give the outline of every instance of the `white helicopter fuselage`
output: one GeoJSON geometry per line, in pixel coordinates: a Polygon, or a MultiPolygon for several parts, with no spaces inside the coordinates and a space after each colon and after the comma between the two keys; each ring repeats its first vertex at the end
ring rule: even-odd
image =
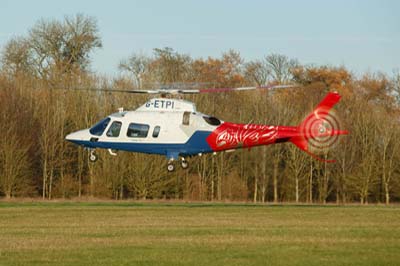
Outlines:
{"type": "Polygon", "coordinates": [[[139,152],[165,155],[170,159],[176,159],[180,156],[188,156],[201,153],[211,152],[212,150],[206,142],[206,137],[222,122],[215,118],[210,118],[214,125],[210,123],[209,116],[197,112],[194,104],[185,100],[173,99],[157,98],[149,101],[134,111],[120,111],[109,116],[101,121],[90,129],[85,129],[68,135],[66,139],[74,143],[90,148],[101,148],[139,152]]]}

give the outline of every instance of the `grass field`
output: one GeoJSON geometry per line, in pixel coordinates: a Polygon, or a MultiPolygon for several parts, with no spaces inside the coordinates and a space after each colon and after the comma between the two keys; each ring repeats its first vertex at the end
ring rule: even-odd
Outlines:
{"type": "Polygon", "coordinates": [[[320,206],[213,204],[183,204],[119,203],[14,203],[0,202],[0,265],[195,265],[371,265],[400,265],[400,207],[365,206],[320,206]]]}

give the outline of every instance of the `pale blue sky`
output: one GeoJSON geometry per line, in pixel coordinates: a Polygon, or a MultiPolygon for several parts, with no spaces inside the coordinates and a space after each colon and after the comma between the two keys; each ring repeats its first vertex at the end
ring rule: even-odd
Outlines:
{"type": "Polygon", "coordinates": [[[400,69],[400,0],[283,0],[279,1],[261,0],[163,0],[130,0],[101,1],[97,0],[70,0],[66,1],[44,0],[0,0],[0,47],[12,36],[23,35],[41,18],[51,18],[62,19],[64,15],[71,15],[82,13],[97,18],[104,47],[92,54],[93,70],[110,75],[116,75],[118,62],[134,52],[140,52],[150,55],[153,48],[171,47],[182,53],[187,53],[194,57],[219,56],[230,48],[239,51],[246,60],[258,58],[270,53],[279,53],[299,59],[301,63],[328,64],[337,66],[343,65],[358,74],[368,71],[381,71],[391,74],[393,69],[400,69]]]}

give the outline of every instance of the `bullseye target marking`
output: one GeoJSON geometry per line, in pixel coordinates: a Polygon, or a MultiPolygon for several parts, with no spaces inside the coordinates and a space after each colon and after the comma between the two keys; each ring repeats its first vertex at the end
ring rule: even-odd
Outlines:
{"type": "Polygon", "coordinates": [[[306,139],[308,140],[309,148],[310,151],[316,153],[323,153],[334,146],[337,142],[339,135],[335,135],[335,130],[337,130],[341,127],[338,119],[333,112],[329,112],[321,110],[314,112],[314,115],[309,117],[302,126],[301,131],[306,139]]]}

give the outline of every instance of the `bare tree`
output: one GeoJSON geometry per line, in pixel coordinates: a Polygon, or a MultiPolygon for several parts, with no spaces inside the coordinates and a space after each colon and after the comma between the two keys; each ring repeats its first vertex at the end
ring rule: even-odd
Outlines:
{"type": "Polygon", "coordinates": [[[272,73],[271,69],[267,64],[265,61],[255,60],[257,61],[252,61],[246,64],[245,67],[245,76],[252,82],[256,83],[257,85],[258,86],[265,85],[270,78],[272,73]]]}
{"type": "MultiPolygon", "coordinates": [[[[366,112],[358,112],[354,118],[352,132],[353,137],[357,140],[356,144],[359,160],[357,166],[351,176],[351,185],[359,195],[361,204],[368,203],[368,198],[370,194],[373,184],[376,184],[377,180],[377,176],[376,171],[378,166],[377,163],[377,147],[375,144],[378,138],[378,131],[376,121],[376,117],[366,112]]],[[[367,106],[366,101],[361,101],[357,104],[361,110],[367,106]]]]}
{"type": "Polygon", "coordinates": [[[396,69],[398,70],[394,70],[393,77],[391,81],[391,85],[393,92],[395,98],[398,106],[400,106],[400,70],[396,69]]]}
{"type": "Polygon", "coordinates": [[[126,178],[126,185],[132,194],[137,199],[161,198],[165,195],[166,191],[173,181],[172,179],[167,177],[163,167],[161,167],[165,158],[157,156],[153,156],[150,160],[144,158],[149,155],[137,154],[130,154],[128,157],[130,162],[127,167],[125,176],[126,178]]]}
{"type": "Polygon", "coordinates": [[[28,40],[22,37],[16,37],[8,41],[4,47],[1,54],[1,63],[4,71],[12,75],[22,74],[26,75],[33,74],[32,63],[32,50],[30,49],[30,45],[28,40]]]}
{"type": "Polygon", "coordinates": [[[279,83],[283,83],[287,82],[292,79],[292,70],[299,65],[298,61],[294,59],[289,59],[287,56],[278,54],[272,54],[267,56],[266,56],[265,60],[268,66],[269,67],[274,80],[279,83]]]}
{"type": "Polygon", "coordinates": [[[78,13],[75,17],[70,17],[66,16],[63,24],[63,29],[65,33],[63,40],[64,40],[64,46],[61,52],[62,52],[63,61],[69,66],[74,65],[78,65],[82,69],[86,69],[89,65],[90,62],[89,57],[90,53],[96,48],[101,48],[102,44],[97,25],[96,19],[92,17],[88,17],[78,13]]]}
{"type": "Polygon", "coordinates": [[[15,128],[3,124],[3,126],[8,127],[5,132],[3,130],[3,136],[0,140],[0,187],[3,192],[8,199],[14,196],[17,188],[22,186],[28,183],[24,179],[29,176],[29,160],[28,156],[29,146],[21,143],[20,137],[15,132],[15,128]]]}
{"type": "Polygon", "coordinates": [[[134,78],[136,82],[136,86],[139,88],[143,87],[142,86],[142,79],[143,77],[149,69],[148,70],[150,62],[151,64],[151,59],[148,57],[142,54],[132,54],[129,58],[122,60],[121,61],[118,67],[121,71],[125,71],[128,72],[133,75],[134,78]]]}
{"type": "MultiPolygon", "coordinates": [[[[0,189],[5,195],[7,199],[14,196],[21,190],[27,190],[31,181],[30,176],[31,164],[30,155],[33,139],[29,133],[35,121],[31,118],[32,112],[28,103],[28,99],[20,90],[15,88],[15,84],[2,82],[0,77],[0,122],[2,130],[2,137],[0,140],[0,189]]],[[[13,78],[18,79],[18,77],[13,78]]]]}
{"type": "Polygon", "coordinates": [[[36,113],[41,117],[38,117],[40,124],[40,137],[39,139],[42,168],[42,199],[46,198],[51,199],[55,175],[60,163],[60,157],[58,156],[61,151],[60,149],[62,145],[59,138],[59,131],[63,126],[62,122],[60,119],[60,115],[63,110],[57,108],[56,98],[51,91],[49,96],[43,98],[38,104],[39,111],[36,113]]]}
{"type": "Polygon", "coordinates": [[[380,143],[378,144],[380,149],[379,154],[381,154],[381,171],[382,181],[385,197],[385,203],[388,204],[390,203],[390,193],[392,188],[393,182],[393,178],[395,174],[395,163],[396,157],[400,152],[400,144],[398,138],[400,135],[400,125],[396,120],[395,116],[386,113],[381,111],[381,115],[379,116],[380,124],[379,131],[379,135],[380,143]]]}
{"type": "Polygon", "coordinates": [[[63,23],[55,20],[49,21],[41,19],[30,31],[29,41],[33,54],[33,60],[36,69],[42,78],[51,78],[52,71],[56,71],[58,75],[65,73],[70,73],[75,70],[85,70],[88,66],[90,52],[96,48],[100,48],[102,45],[98,32],[97,24],[95,19],[91,17],[86,17],[80,14],[73,17],[66,17],[63,23]]]}
{"type": "Polygon", "coordinates": [[[295,201],[297,204],[300,200],[300,195],[301,191],[300,182],[306,175],[306,170],[308,158],[306,156],[303,151],[299,150],[298,148],[293,145],[291,145],[288,149],[287,159],[288,161],[288,172],[295,183],[294,185],[295,189],[295,201]]]}
{"type": "Polygon", "coordinates": [[[167,47],[159,50],[159,48],[154,49],[155,58],[151,65],[152,70],[156,76],[156,80],[160,82],[165,84],[185,81],[188,73],[189,65],[191,59],[188,55],[176,53],[172,48],[167,47]]]}

